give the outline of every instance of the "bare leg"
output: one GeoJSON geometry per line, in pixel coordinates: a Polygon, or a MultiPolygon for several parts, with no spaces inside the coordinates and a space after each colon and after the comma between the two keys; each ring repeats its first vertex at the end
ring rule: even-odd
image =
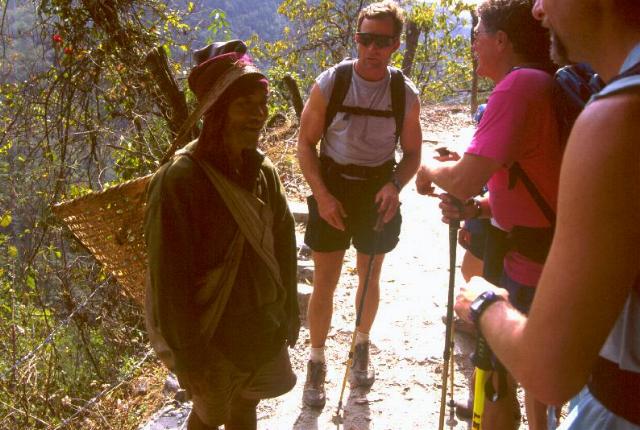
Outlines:
{"type": "Polygon", "coordinates": [[[322,252],[313,252],[313,256],[315,268],[313,284],[314,286],[309,302],[307,315],[309,326],[312,347],[317,348],[323,347],[330,327],[333,309],[333,296],[339,279],[345,250],[326,253],[322,252]]]}
{"type": "Polygon", "coordinates": [[[225,424],[225,430],[257,430],[257,418],[256,407],[260,400],[246,399],[238,396],[232,401],[231,408],[231,412],[229,422],[225,424]]]}
{"type": "MultiPolygon", "coordinates": [[[[519,404],[516,395],[516,384],[512,377],[508,374],[507,381],[507,392],[497,402],[492,402],[486,399],[485,402],[484,414],[482,420],[482,428],[486,430],[515,430],[519,428],[520,422],[518,418],[520,416],[519,409],[519,404]]],[[[494,373],[494,384],[496,387],[498,383],[496,374],[494,373]]]]}
{"type": "Polygon", "coordinates": [[[461,272],[466,282],[468,282],[474,276],[482,276],[483,270],[483,260],[480,259],[474,256],[471,252],[467,250],[463,256],[463,260],[461,264],[461,272]]]}
{"type": "MultiPolygon", "coordinates": [[[[385,255],[383,254],[377,254],[374,258],[366,295],[362,312],[360,323],[357,329],[363,333],[369,333],[376,316],[379,304],[380,292],[379,283],[381,268],[385,255]]],[[[357,266],[359,281],[355,304],[357,313],[366,280],[370,255],[358,252],[357,257],[357,266]]]]}

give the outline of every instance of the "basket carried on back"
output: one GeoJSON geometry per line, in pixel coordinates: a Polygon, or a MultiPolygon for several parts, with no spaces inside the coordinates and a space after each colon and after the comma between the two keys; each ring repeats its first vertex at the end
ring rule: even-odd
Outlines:
{"type": "MultiPolygon", "coordinates": [[[[79,240],[96,258],[103,265],[105,270],[115,276],[128,295],[142,305],[144,304],[147,263],[146,245],[144,239],[144,216],[146,201],[146,187],[153,175],[148,175],[121,184],[100,192],[95,192],[79,198],[54,205],[52,209],[55,215],[64,221],[79,240]]],[[[196,122],[209,110],[229,86],[241,77],[249,75],[265,76],[251,63],[238,61],[222,73],[208,91],[199,98],[198,106],[189,116],[181,128],[177,137],[159,164],[161,165],[168,161],[178,149],[186,143],[196,122]]],[[[224,44],[235,50],[239,43],[246,50],[245,46],[239,40],[211,45],[201,51],[207,52],[224,44]]]]}
{"type": "Polygon", "coordinates": [[[126,293],[140,304],[144,304],[144,286],[147,263],[147,257],[144,239],[143,222],[145,207],[145,195],[146,187],[152,175],[148,175],[118,185],[100,192],[93,193],[76,199],[56,204],[52,209],[56,216],[63,220],[76,237],[94,256],[103,265],[105,270],[113,275],[124,289],[126,293]]]}

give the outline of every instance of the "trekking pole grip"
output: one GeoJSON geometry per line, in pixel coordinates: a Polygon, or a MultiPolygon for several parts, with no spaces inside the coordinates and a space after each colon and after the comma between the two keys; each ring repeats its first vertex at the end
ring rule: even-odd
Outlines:
{"type": "MultiPolygon", "coordinates": [[[[459,199],[450,194],[448,194],[449,198],[451,199],[451,203],[457,208],[459,212],[461,217],[464,216],[464,206],[463,202],[459,199]]],[[[455,218],[457,219],[450,219],[449,222],[450,230],[455,230],[457,231],[460,227],[460,218],[455,218]]]]}

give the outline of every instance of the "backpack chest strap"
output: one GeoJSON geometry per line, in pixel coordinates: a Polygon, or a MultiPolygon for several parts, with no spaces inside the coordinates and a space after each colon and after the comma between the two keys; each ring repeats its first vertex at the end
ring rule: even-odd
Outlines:
{"type": "Polygon", "coordinates": [[[391,111],[387,111],[371,109],[354,106],[349,106],[341,105],[336,111],[356,115],[365,116],[369,116],[387,118],[393,118],[395,114],[391,111]]]}

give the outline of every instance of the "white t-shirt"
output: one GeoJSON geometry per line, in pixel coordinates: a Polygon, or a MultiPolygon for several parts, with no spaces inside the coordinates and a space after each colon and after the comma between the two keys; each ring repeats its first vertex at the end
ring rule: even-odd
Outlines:
{"type": "MultiPolygon", "coordinates": [[[[321,145],[321,154],[329,157],[339,164],[352,164],[371,167],[380,165],[394,158],[395,152],[395,118],[390,118],[356,115],[338,111],[328,129],[321,145]]],[[[355,106],[374,110],[391,111],[391,97],[390,80],[391,76],[389,68],[386,77],[379,81],[366,81],[357,74],[354,67],[350,86],[343,102],[344,106],[355,106]]],[[[334,85],[337,66],[333,66],[318,76],[315,80],[328,103],[334,85]]],[[[414,84],[405,77],[405,117],[410,110],[418,100],[418,92],[414,84]]]]}

